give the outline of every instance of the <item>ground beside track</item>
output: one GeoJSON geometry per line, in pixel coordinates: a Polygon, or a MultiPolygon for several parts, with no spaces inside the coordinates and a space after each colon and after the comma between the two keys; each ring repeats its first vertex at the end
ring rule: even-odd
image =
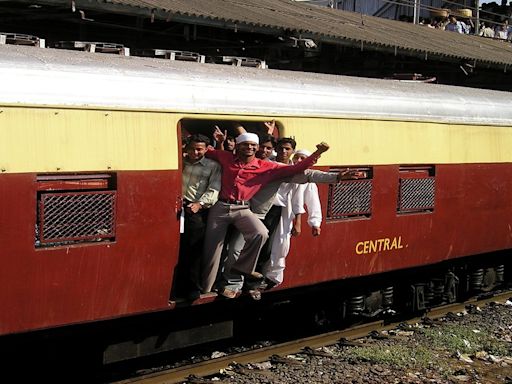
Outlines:
{"type": "Polygon", "coordinates": [[[404,325],[390,331],[381,332],[359,340],[283,357],[278,357],[262,363],[241,365],[235,364],[217,374],[208,378],[191,378],[187,383],[206,383],[210,382],[223,383],[250,384],[263,383],[267,384],[360,383],[388,384],[393,383],[427,383],[431,384],[472,383],[492,384],[503,383],[512,383],[512,301],[500,304],[492,303],[478,307],[469,305],[465,311],[450,314],[437,320],[426,319],[414,325],[404,325]]]}

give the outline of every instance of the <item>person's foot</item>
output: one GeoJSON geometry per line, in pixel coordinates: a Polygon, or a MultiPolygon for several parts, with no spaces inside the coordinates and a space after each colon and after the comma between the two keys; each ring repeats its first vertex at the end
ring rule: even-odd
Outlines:
{"type": "Polygon", "coordinates": [[[237,297],[238,293],[238,291],[232,290],[227,288],[223,288],[218,291],[219,294],[224,297],[229,299],[233,299],[237,297]]]}
{"type": "Polygon", "coordinates": [[[244,278],[244,280],[251,281],[256,281],[263,280],[264,278],[264,276],[260,273],[255,271],[248,273],[243,272],[238,270],[235,268],[231,268],[231,273],[238,274],[242,275],[244,278]]]}
{"type": "Polygon", "coordinates": [[[198,290],[192,290],[190,291],[189,291],[186,297],[188,301],[194,301],[200,298],[201,294],[202,293],[198,290]]]}
{"type": "Polygon", "coordinates": [[[247,292],[253,300],[257,301],[261,300],[261,292],[258,290],[248,290],[247,292]]]}
{"type": "Polygon", "coordinates": [[[278,285],[277,283],[268,278],[265,278],[264,280],[265,290],[269,290],[273,288],[278,285]]]}

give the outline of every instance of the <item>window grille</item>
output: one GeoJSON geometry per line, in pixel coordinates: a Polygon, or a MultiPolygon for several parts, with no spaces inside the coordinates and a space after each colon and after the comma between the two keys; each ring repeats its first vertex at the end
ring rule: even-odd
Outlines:
{"type": "Polygon", "coordinates": [[[435,170],[433,166],[404,167],[400,167],[399,191],[397,211],[401,214],[410,213],[433,212],[435,204],[435,170]]]}
{"type": "Polygon", "coordinates": [[[110,175],[79,175],[62,177],[44,176],[38,177],[38,199],[36,233],[36,247],[43,247],[107,241],[115,240],[116,202],[116,191],[113,187],[113,181],[110,175]]]}
{"type": "MultiPolygon", "coordinates": [[[[365,172],[367,178],[354,180],[344,180],[335,184],[330,184],[329,189],[327,213],[327,219],[333,220],[342,219],[369,218],[371,214],[372,192],[372,178],[371,169],[367,168],[350,168],[349,171],[360,171],[365,172]]],[[[341,171],[337,169],[332,171],[341,171]]]]}

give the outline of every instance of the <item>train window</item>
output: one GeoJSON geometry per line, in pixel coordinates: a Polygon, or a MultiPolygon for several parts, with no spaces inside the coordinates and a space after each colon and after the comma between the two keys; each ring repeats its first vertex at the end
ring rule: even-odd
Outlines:
{"type": "MultiPolygon", "coordinates": [[[[371,204],[373,177],[372,169],[367,167],[358,167],[356,168],[349,168],[350,171],[362,171],[366,174],[365,178],[354,180],[344,180],[336,184],[330,184],[329,188],[327,212],[326,220],[369,218],[371,215],[371,204]]],[[[341,169],[331,169],[331,171],[341,171],[341,169]]]]}
{"type": "Polygon", "coordinates": [[[115,240],[116,184],[115,174],[75,174],[71,175],[37,175],[37,217],[35,231],[35,248],[62,246],[74,244],[105,242],[115,240]]]}
{"type": "Polygon", "coordinates": [[[435,170],[434,166],[401,166],[399,170],[399,191],[397,209],[398,214],[404,214],[430,212],[434,211],[435,199],[435,170]]]}

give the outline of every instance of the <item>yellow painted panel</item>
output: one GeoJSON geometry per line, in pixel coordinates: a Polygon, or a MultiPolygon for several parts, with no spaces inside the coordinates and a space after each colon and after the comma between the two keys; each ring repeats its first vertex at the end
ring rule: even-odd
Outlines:
{"type": "Polygon", "coordinates": [[[320,158],[318,165],[367,165],[390,164],[417,164],[440,163],[450,164],[469,163],[495,163],[512,162],[512,127],[501,127],[447,124],[419,122],[407,122],[343,119],[288,118],[277,119],[284,127],[284,135],[296,137],[297,149],[315,150],[315,144],[325,140],[332,148],[320,158]]]}
{"type": "Polygon", "coordinates": [[[177,115],[165,113],[59,109],[29,108],[12,108],[2,107],[0,115],[0,167],[3,172],[57,172],[120,170],[161,170],[178,168],[177,115]]]}
{"type": "Polygon", "coordinates": [[[488,163],[512,162],[512,127],[501,127],[412,122],[319,118],[194,115],[155,112],[57,109],[1,107],[0,112],[0,169],[4,172],[57,172],[123,170],[158,170],[178,168],[177,123],[182,118],[197,118],[209,120],[266,121],[274,118],[281,128],[280,135],[296,137],[298,148],[313,150],[318,142],[327,141],[332,148],[320,158],[318,165],[353,165],[459,163],[488,163]]]}

